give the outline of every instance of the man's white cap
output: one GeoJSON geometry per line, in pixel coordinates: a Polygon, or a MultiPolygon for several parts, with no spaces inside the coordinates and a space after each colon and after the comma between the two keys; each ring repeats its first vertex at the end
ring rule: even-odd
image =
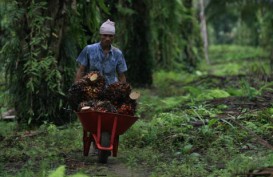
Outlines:
{"type": "Polygon", "coordinates": [[[115,23],[111,21],[109,19],[101,25],[100,30],[100,34],[106,34],[115,35],[115,23]]]}

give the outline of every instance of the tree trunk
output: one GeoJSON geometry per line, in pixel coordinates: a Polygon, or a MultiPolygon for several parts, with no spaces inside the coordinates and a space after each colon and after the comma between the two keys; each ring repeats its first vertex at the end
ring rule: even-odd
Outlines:
{"type": "Polygon", "coordinates": [[[208,39],[207,32],[206,19],[204,11],[205,7],[204,9],[204,0],[199,0],[200,12],[201,29],[201,35],[203,39],[204,51],[204,53],[207,64],[210,64],[209,56],[208,51],[208,39]]]}
{"type": "Polygon", "coordinates": [[[49,16],[53,18],[52,22],[49,25],[49,27],[51,31],[49,42],[49,49],[54,52],[54,58],[56,58],[59,62],[59,53],[61,45],[61,42],[63,38],[65,24],[67,11],[67,0],[61,0],[63,1],[57,0],[51,0],[49,1],[48,2],[48,12],[49,16]]]}
{"type": "MultiPolygon", "coordinates": [[[[119,23],[123,23],[125,30],[123,36],[129,36],[127,40],[123,42],[124,54],[128,66],[127,77],[127,81],[134,86],[139,87],[152,86],[152,60],[151,53],[149,49],[148,33],[149,29],[149,22],[148,24],[149,15],[147,7],[145,1],[134,1],[130,4],[125,4],[122,6],[126,6],[129,8],[133,9],[136,13],[132,15],[128,16],[127,15],[123,21],[120,20],[125,16],[119,17],[119,18],[119,23]]],[[[125,38],[123,37],[119,39],[125,38]]]]}
{"type": "MultiPolygon", "coordinates": [[[[186,46],[183,47],[183,51],[185,56],[185,61],[186,69],[190,72],[194,71],[197,65],[197,57],[194,53],[194,49],[193,51],[196,35],[194,32],[194,23],[192,18],[184,21],[182,25],[183,27],[183,31],[182,35],[183,39],[187,42],[186,46]]],[[[185,15],[190,16],[190,17],[193,16],[192,8],[193,6],[192,0],[184,0],[183,2],[185,7],[187,10],[185,15]]]]}

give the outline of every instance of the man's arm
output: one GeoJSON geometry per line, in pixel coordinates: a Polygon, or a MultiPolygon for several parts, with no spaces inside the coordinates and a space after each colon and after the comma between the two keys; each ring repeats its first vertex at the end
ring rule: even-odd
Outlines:
{"type": "Polygon", "coordinates": [[[126,77],[124,73],[119,73],[118,76],[118,80],[123,83],[127,82],[126,81],[126,77]]]}
{"type": "Polygon", "coordinates": [[[81,64],[77,70],[75,80],[75,82],[79,80],[84,76],[85,70],[85,66],[82,65],[81,64]]]}

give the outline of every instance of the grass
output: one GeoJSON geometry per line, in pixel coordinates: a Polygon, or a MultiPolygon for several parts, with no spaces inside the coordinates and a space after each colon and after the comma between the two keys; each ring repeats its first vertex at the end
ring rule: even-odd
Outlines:
{"type": "Polygon", "coordinates": [[[260,73],[262,72],[269,73],[269,53],[260,48],[251,47],[247,46],[227,45],[214,45],[209,47],[209,55],[212,65],[208,65],[203,62],[200,66],[200,69],[207,72],[207,73],[216,75],[221,76],[231,75],[246,74],[254,72],[255,73],[260,73]]]}
{"type": "MultiPolygon", "coordinates": [[[[199,82],[208,74],[225,77],[229,76],[246,75],[250,73],[260,73],[256,76],[267,74],[265,67],[266,61],[254,60],[257,58],[266,57],[265,52],[260,49],[234,46],[216,46],[210,49],[214,52],[212,59],[215,64],[211,66],[201,66],[200,71],[189,76],[183,73],[177,73],[161,71],[154,76],[156,86],[154,91],[156,95],[146,94],[141,98],[140,103],[150,104],[154,112],[152,119],[148,122],[144,120],[136,123],[133,128],[129,130],[125,137],[124,143],[129,147],[132,142],[139,142],[135,146],[134,153],[134,157],[131,157],[130,164],[138,164],[144,161],[152,170],[151,176],[178,176],[182,174],[185,176],[236,176],[240,174],[246,173],[251,169],[269,166],[272,160],[272,151],[257,143],[255,139],[248,131],[244,130],[231,122],[219,119],[217,115],[229,107],[225,105],[221,105],[210,108],[206,106],[206,101],[212,99],[233,96],[243,96],[250,100],[261,94],[260,90],[266,85],[271,83],[261,83],[255,86],[259,88],[254,88],[247,79],[238,80],[236,84],[228,84],[227,88],[218,80],[208,79],[203,82],[199,82]],[[194,121],[208,122],[207,125],[196,128],[190,124],[194,121]],[[160,103],[163,99],[167,105],[166,110],[160,103]],[[154,103],[156,97],[157,104],[154,103]],[[149,155],[149,159],[144,158],[149,155]],[[221,55],[223,58],[216,57],[221,55]]],[[[273,143],[272,137],[268,134],[272,125],[272,120],[261,120],[262,115],[273,116],[269,109],[265,110],[257,110],[250,115],[247,110],[239,116],[249,118],[243,122],[243,125],[269,141],[273,143]]],[[[143,111],[140,115],[146,114],[144,110],[138,110],[143,111]]]]}
{"type": "Polygon", "coordinates": [[[1,164],[6,163],[4,164],[12,166],[0,172],[0,176],[35,176],[43,171],[45,177],[46,170],[50,170],[54,167],[58,167],[58,164],[63,164],[64,158],[59,157],[62,154],[66,154],[72,151],[80,151],[82,147],[81,136],[81,126],[78,124],[74,124],[70,125],[64,129],[58,129],[55,125],[51,124],[46,124],[42,126],[37,129],[30,132],[26,130],[21,132],[15,129],[11,129],[7,128],[17,126],[12,123],[0,122],[1,130],[6,129],[6,131],[1,131],[1,136],[5,138],[1,142],[0,146],[2,150],[0,153],[1,160],[1,164]],[[32,173],[31,175],[26,172],[32,173]]]}

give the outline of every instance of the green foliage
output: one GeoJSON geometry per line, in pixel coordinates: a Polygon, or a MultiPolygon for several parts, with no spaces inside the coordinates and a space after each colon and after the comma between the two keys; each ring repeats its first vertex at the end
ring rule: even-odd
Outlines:
{"type": "Polygon", "coordinates": [[[157,106],[160,106],[156,103],[158,103],[160,99],[158,96],[145,96],[146,94],[151,95],[153,93],[142,90],[140,92],[142,95],[138,101],[138,106],[136,115],[139,116],[146,118],[151,118],[155,114],[157,106]]]}
{"type": "MultiPolygon", "coordinates": [[[[0,148],[4,149],[8,147],[5,151],[0,151],[0,165],[8,161],[12,164],[18,161],[18,165],[16,170],[16,174],[11,176],[26,176],[42,176],[46,177],[47,172],[53,170],[51,169],[57,165],[63,165],[65,156],[60,156],[60,154],[67,154],[73,151],[82,151],[82,127],[77,123],[68,125],[64,127],[58,127],[53,124],[44,123],[39,129],[30,131],[26,131],[20,132],[19,129],[14,128],[18,126],[15,122],[13,123],[1,122],[1,132],[0,137],[2,138],[0,148]],[[34,167],[36,170],[32,171],[34,167]],[[29,137],[26,135],[30,135],[29,137]]],[[[15,174],[12,167],[6,171],[6,176],[12,173],[15,174]]],[[[55,175],[60,175],[62,171],[62,167],[54,172],[55,175]]],[[[0,176],[4,175],[4,171],[0,171],[0,176]]]]}
{"type": "Polygon", "coordinates": [[[166,87],[167,85],[176,84],[180,82],[186,83],[191,81],[196,77],[193,75],[191,75],[182,71],[181,72],[169,71],[164,70],[160,70],[160,71],[155,72],[153,76],[154,78],[154,86],[157,87],[165,86],[166,87]]]}
{"type": "MultiPolygon", "coordinates": [[[[215,32],[216,39],[218,43],[236,43],[242,45],[249,45],[256,46],[260,44],[259,38],[261,34],[265,35],[270,33],[261,33],[262,26],[259,21],[259,18],[261,21],[261,12],[267,12],[264,14],[272,14],[270,10],[271,3],[268,1],[262,1],[258,2],[254,0],[250,1],[242,1],[238,0],[224,1],[210,0],[206,8],[206,13],[209,24],[213,25],[215,32]],[[221,21],[223,23],[218,23],[221,21]]],[[[265,25],[267,29],[270,25],[265,25]]],[[[270,20],[267,21],[270,22],[270,20]]]]}
{"type": "MultiPolygon", "coordinates": [[[[65,166],[61,166],[59,167],[54,171],[50,173],[48,177],[64,177],[66,176],[65,173],[65,166]]],[[[82,174],[78,173],[76,174],[67,176],[69,177],[87,177],[89,176],[82,174]]]]}
{"type": "Polygon", "coordinates": [[[197,53],[199,46],[197,47],[199,33],[198,26],[192,4],[177,1],[164,4],[153,1],[137,2],[127,1],[123,2],[114,7],[112,2],[106,2],[111,6],[106,6],[103,1],[80,1],[75,4],[68,2],[60,2],[60,6],[65,8],[57,8],[53,1],[30,2],[16,1],[11,2],[1,1],[1,27],[4,35],[1,34],[1,45],[3,46],[0,59],[5,69],[7,81],[9,85],[8,89],[11,96],[20,121],[30,124],[40,124],[44,121],[52,121],[60,124],[69,121],[67,118],[69,116],[62,108],[67,106],[65,94],[73,81],[76,65],[75,59],[79,51],[88,43],[97,41],[99,23],[113,12],[118,12],[110,15],[117,21],[117,26],[120,30],[120,34],[117,35],[119,43],[124,49],[126,46],[125,54],[128,64],[128,82],[141,86],[150,86],[153,80],[152,76],[153,66],[154,62],[159,55],[155,52],[160,51],[158,66],[175,68],[183,60],[190,59],[186,62],[191,67],[196,64],[197,53]],[[159,9],[163,9],[164,13],[157,14],[159,9]],[[148,43],[142,41],[151,41],[150,45],[145,47],[148,43]],[[19,26],[15,24],[23,24],[23,26],[19,26]],[[141,24],[142,28],[137,28],[141,24]],[[134,67],[139,65],[143,67],[134,67]],[[176,18],[168,18],[172,16],[176,18]],[[176,37],[180,34],[180,38],[176,37]],[[146,78],[145,82],[142,78],[146,78]],[[183,28],[187,26],[190,28],[183,28]]]}
{"type": "MultiPolygon", "coordinates": [[[[141,142],[141,144],[137,143],[131,154],[130,158],[128,157],[127,162],[134,166],[134,165],[141,163],[145,158],[145,163],[154,168],[153,172],[150,176],[168,176],[171,174],[174,176],[184,174],[183,176],[193,176],[200,174],[208,176],[233,176],[239,173],[244,173],[251,169],[266,166],[272,161],[272,157],[268,156],[266,152],[262,152],[253,156],[251,152],[243,154],[237,150],[243,145],[237,143],[241,139],[245,140],[248,135],[243,132],[240,127],[231,126],[215,119],[211,119],[208,124],[197,129],[192,127],[187,124],[191,117],[183,118],[178,115],[168,113],[155,116],[151,122],[138,121],[123,137],[122,142],[130,147],[133,143],[141,142]],[[205,151],[194,152],[194,149],[198,149],[200,148],[205,151]],[[220,164],[225,165],[224,169],[219,169],[220,164]],[[166,158],[161,152],[163,151],[168,154],[166,158]],[[141,154],[139,151],[136,147],[141,147],[141,154]],[[147,154],[149,154],[150,159],[146,159],[147,154]],[[164,159],[163,161],[159,159],[164,159]]],[[[250,143],[246,146],[252,146],[250,143]]]]}
{"type": "MultiPolygon", "coordinates": [[[[72,56],[74,60],[77,56],[79,51],[78,46],[80,50],[86,46],[89,43],[97,42],[98,32],[99,27],[101,20],[101,15],[100,11],[97,10],[97,8],[101,8],[102,12],[105,13],[109,13],[109,12],[102,0],[98,0],[96,1],[81,1],[77,2],[76,12],[72,8],[69,12],[68,10],[69,15],[68,17],[69,23],[69,27],[67,32],[67,36],[65,36],[65,39],[68,40],[65,44],[71,46],[76,47],[76,51],[75,55],[66,55],[70,57],[72,56]]],[[[69,50],[65,50],[65,52],[69,52],[69,50]]]]}
{"type": "Polygon", "coordinates": [[[254,98],[258,96],[261,96],[264,91],[271,91],[271,87],[273,83],[271,82],[266,83],[259,88],[255,88],[251,86],[249,82],[243,79],[242,79],[239,84],[240,84],[240,88],[236,88],[228,87],[226,90],[230,95],[235,96],[243,96],[248,97],[248,99],[252,100],[254,98]]]}
{"type": "MultiPolygon", "coordinates": [[[[196,134],[194,129],[186,124],[189,119],[184,119],[172,114],[162,114],[153,119],[150,123],[146,122],[137,122],[123,137],[122,142],[127,145],[132,145],[133,142],[143,142],[140,144],[134,144],[141,147],[141,153],[136,149],[134,148],[133,152],[127,160],[131,165],[140,163],[144,158],[146,163],[154,168],[153,172],[150,176],[168,176],[171,174],[174,176],[184,174],[183,176],[190,176],[201,173],[207,176],[212,176],[218,174],[225,176],[232,176],[238,172],[244,172],[260,165],[256,161],[265,160],[263,164],[270,163],[269,157],[264,158],[261,153],[261,157],[257,156],[256,158],[252,157],[250,158],[255,159],[252,163],[248,160],[244,160],[236,155],[240,154],[234,147],[237,143],[233,140],[239,134],[236,134],[239,129],[232,128],[233,133],[224,135],[220,135],[217,133],[223,125],[219,122],[212,122],[207,126],[202,126],[196,134]],[[192,150],[198,147],[201,147],[207,151],[203,154],[193,153],[192,150]],[[219,170],[217,165],[222,163],[227,165],[227,169],[219,170]],[[170,152],[167,159],[161,152],[161,150],[170,152]],[[206,170],[208,166],[213,171],[211,172],[206,170]],[[145,154],[149,154],[150,159],[147,159],[145,154]],[[238,171],[237,166],[244,166],[238,171]],[[154,146],[154,144],[161,144],[161,146],[154,146]],[[159,159],[165,158],[164,162],[159,159]],[[176,150],[170,148],[178,147],[176,150]],[[240,160],[236,160],[237,156],[240,160]],[[174,158],[178,156],[179,158],[174,158]],[[231,161],[234,163],[229,163],[231,161]]],[[[246,154],[247,158],[251,157],[246,154]]]]}
{"type": "Polygon", "coordinates": [[[179,87],[177,86],[182,86],[189,82],[193,81],[196,77],[193,75],[189,75],[189,74],[184,72],[180,72],[168,71],[161,70],[156,72],[153,75],[153,81],[154,81],[153,85],[157,88],[158,94],[160,94],[162,96],[169,96],[185,94],[183,92],[175,88],[179,87]]]}
{"type": "Polygon", "coordinates": [[[174,58],[178,58],[180,54],[179,49],[183,43],[185,39],[182,40],[176,36],[181,32],[180,26],[181,25],[181,19],[186,16],[189,17],[185,13],[186,9],[182,2],[174,1],[171,3],[164,2],[166,3],[159,2],[158,0],[154,0],[149,3],[151,10],[150,14],[151,18],[150,22],[151,28],[151,45],[152,53],[155,63],[158,67],[167,68],[173,68],[175,63],[173,62],[174,58]],[[157,13],[161,11],[163,13],[157,13]],[[175,18],[168,18],[173,17],[175,18]]]}
{"type": "MultiPolygon", "coordinates": [[[[195,121],[195,120],[199,120],[203,122],[206,122],[205,117],[215,117],[216,113],[219,113],[220,111],[215,110],[205,107],[207,106],[201,105],[195,106],[196,103],[195,102],[193,102],[189,104],[194,104],[191,106],[189,106],[189,109],[187,109],[184,111],[186,115],[188,115],[191,119],[195,121]]],[[[214,120],[209,120],[212,121],[208,124],[212,124],[213,121],[214,123],[214,120]]]]}
{"type": "Polygon", "coordinates": [[[227,61],[234,62],[238,60],[247,59],[263,58],[268,56],[268,52],[261,48],[255,47],[246,46],[234,45],[213,45],[209,47],[210,59],[213,61],[219,61],[217,62],[223,61],[223,60],[227,62],[227,61]]]}
{"type": "Polygon", "coordinates": [[[262,155],[258,153],[256,157],[253,157],[249,154],[243,154],[239,155],[234,159],[232,161],[228,162],[227,167],[233,174],[238,174],[243,173],[249,169],[257,168],[261,167],[268,166],[268,162],[269,164],[271,160],[272,162],[272,155],[270,155],[266,157],[260,156],[262,155]]]}
{"type": "MultiPolygon", "coordinates": [[[[57,67],[57,63],[49,51],[46,57],[41,56],[48,48],[47,40],[49,29],[47,26],[41,26],[48,21],[52,20],[48,17],[39,15],[41,11],[45,10],[46,2],[41,2],[36,4],[31,4],[27,12],[28,13],[30,33],[23,37],[29,40],[28,44],[24,42],[20,43],[16,41],[21,37],[19,31],[13,31],[16,36],[8,36],[16,39],[6,40],[4,46],[1,51],[3,58],[6,58],[5,62],[7,65],[7,71],[9,78],[9,88],[17,109],[19,119],[23,122],[31,123],[32,120],[42,117],[42,119],[49,119],[48,115],[54,115],[56,111],[62,106],[61,100],[56,100],[56,98],[63,96],[60,86],[61,79],[61,75],[57,67]],[[51,108],[47,109],[47,103],[51,102],[51,108]],[[53,100],[53,97],[55,97],[54,101],[51,101],[50,98],[53,100]],[[51,97],[48,93],[52,95],[51,97]]],[[[19,30],[14,26],[18,19],[14,19],[14,24],[10,24],[7,28],[11,28],[14,30],[19,30]]],[[[18,12],[23,12],[20,8],[18,12]]],[[[23,19],[23,16],[19,17],[23,19]]]]}
{"type": "Polygon", "coordinates": [[[189,99],[189,96],[179,96],[177,97],[167,97],[163,99],[162,99],[159,101],[164,103],[163,104],[162,108],[157,111],[160,112],[166,110],[170,110],[180,106],[184,102],[189,99]]]}
{"type": "Polygon", "coordinates": [[[189,93],[190,94],[192,99],[199,100],[197,101],[208,100],[218,98],[222,98],[229,97],[230,95],[227,91],[216,88],[214,89],[209,89],[201,88],[190,86],[186,86],[182,88],[184,89],[184,91],[189,93]]]}
{"type": "Polygon", "coordinates": [[[242,65],[241,65],[234,63],[227,63],[229,64],[222,65],[218,65],[213,67],[214,68],[212,69],[216,71],[212,73],[215,75],[220,76],[230,75],[234,76],[240,74],[242,74],[246,71],[244,70],[243,69],[243,65],[245,63],[242,63],[242,65]]]}
{"type": "MultiPolygon", "coordinates": [[[[140,90],[142,96],[139,101],[139,112],[140,118],[125,134],[120,137],[120,143],[119,154],[123,154],[122,159],[132,170],[143,165],[147,166],[149,170],[150,176],[181,176],[197,176],[200,174],[207,176],[234,176],[238,173],[244,173],[251,169],[270,165],[272,162],[272,155],[257,143],[248,132],[227,119],[223,119],[217,116],[218,113],[227,108],[227,106],[220,105],[216,107],[208,107],[204,102],[208,100],[203,99],[198,101],[196,100],[199,95],[210,93],[212,97],[220,97],[226,94],[224,89],[215,88],[205,89],[203,85],[197,85],[197,87],[192,86],[182,87],[176,87],[176,89],[182,90],[187,93],[187,97],[183,96],[162,97],[152,90],[144,89],[140,90]],[[192,124],[198,121],[204,124],[197,127],[192,124]],[[145,119],[144,114],[149,114],[149,119],[145,119]]],[[[67,127],[59,127],[51,123],[46,123],[38,129],[44,133],[43,136],[33,137],[22,141],[14,142],[13,146],[0,154],[0,158],[3,163],[8,159],[15,159],[18,161],[27,157],[29,161],[26,165],[30,167],[38,163],[34,159],[42,159],[45,165],[40,164],[41,168],[39,174],[47,174],[49,171],[62,176],[64,167],[56,170],[56,166],[60,167],[64,164],[64,160],[59,153],[69,155],[73,152],[77,152],[80,157],[82,149],[82,129],[80,124],[74,124],[67,127]]],[[[245,115],[238,118],[244,126],[272,142],[271,134],[272,130],[272,110],[269,108],[260,112],[252,113],[245,111],[245,115]]],[[[35,176],[38,172],[33,172],[30,168],[25,167],[17,171],[18,176],[25,176],[30,175],[35,176]]],[[[183,81],[179,79],[173,79],[173,85],[183,81]]],[[[4,140],[0,148],[4,148],[9,141],[4,140]]],[[[270,82],[265,88],[270,88],[270,82]]],[[[78,169],[83,172],[86,169],[78,169]]],[[[5,172],[7,175],[11,172],[5,172]]]]}
{"type": "MultiPolygon", "coordinates": [[[[13,106],[11,106],[12,104],[12,100],[10,99],[9,92],[6,88],[6,84],[4,80],[5,79],[0,79],[0,115],[1,113],[0,117],[2,117],[2,113],[7,112],[5,111],[9,111],[7,110],[13,106]]],[[[0,77],[3,78],[4,78],[3,74],[0,74],[0,77]]]]}
{"type": "Polygon", "coordinates": [[[223,98],[231,96],[229,95],[230,94],[226,92],[226,91],[218,89],[213,89],[215,90],[204,90],[203,89],[202,94],[198,95],[197,98],[199,100],[207,100],[217,98],[223,98]]]}
{"type": "Polygon", "coordinates": [[[185,138],[185,134],[188,130],[192,128],[191,126],[185,124],[185,122],[189,119],[186,117],[180,117],[183,115],[179,115],[170,113],[161,113],[153,118],[150,122],[139,121],[124,135],[122,140],[125,145],[129,146],[142,147],[145,145],[157,146],[164,142],[165,146],[165,150],[169,148],[171,148],[171,146],[167,146],[167,144],[171,145],[175,145],[177,142],[181,141],[185,138]]]}
{"type": "Polygon", "coordinates": [[[65,166],[62,166],[58,167],[55,171],[51,173],[48,177],[64,177],[65,173],[65,166]]]}
{"type": "Polygon", "coordinates": [[[54,122],[58,124],[62,124],[69,121],[69,114],[62,109],[67,106],[66,94],[74,79],[76,64],[75,59],[78,54],[79,49],[86,45],[88,40],[93,41],[94,33],[97,33],[100,20],[98,17],[100,13],[96,10],[99,5],[102,11],[108,13],[103,1],[78,2],[78,6],[74,7],[66,4],[60,4],[60,7],[67,7],[66,9],[56,8],[54,2],[46,2],[46,1],[26,3],[18,1],[6,2],[1,2],[0,16],[1,20],[1,28],[4,33],[1,43],[2,46],[0,60],[5,68],[6,78],[5,82],[8,83],[7,91],[13,103],[12,107],[15,107],[19,122],[30,124],[40,124],[44,121],[54,122]],[[24,26],[17,25],[19,23],[24,26]]]}
{"type": "Polygon", "coordinates": [[[17,56],[16,53],[20,48],[19,47],[19,40],[17,35],[16,34],[16,28],[14,28],[14,23],[18,22],[20,18],[24,15],[25,10],[23,9],[18,9],[17,6],[17,2],[15,1],[8,3],[4,1],[0,1],[0,8],[1,28],[3,32],[3,34],[1,31],[1,47],[2,47],[0,52],[1,54],[0,60],[2,64],[0,71],[3,71],[6,66],[7,68],[7,63],[11,62],[12,58],[17,56]],[[10,30],[5,30],[8,29],[10,30]]]}
{"type": "Polygon", "coordinates": [[[229,45],[214,45],[209,48],[210,52],[210,58],[212,63],[214,63],[213,66],[200,65],[200,70],[207,70],[211,74],[219,76],[233,75],[246,74],[254,74],[256,73],[260,75],[266,75],[271,72],[269,72],[268,61],[266,59],[269,55],[267,51],[261,48],[256,48],[247,46],[229,45]]]}
{"type": "Polygon", "coordinates": [[[242,82],[242,91],[243,95],[247,96],[249,99],[252,99],[256,96],[261,94],[259,91],[249,85],[249,83],[244,80],[240,81],[242,82]]]}
{"type": "MultiPolygon", "coordinates": [[[[253,77],[268,74],[266,66],[267,62],[260,60],[261,64],[251,63],[250,59],[267,57],[268,53],[257,48],[234,46],[212,46],[212,62],[218,66],[210,66],[210,70],[197,72],[193,75],[186,74],[180,71],[158,71],[153,75],[154,85],[153,90],[141,89],[142,96],[139,101],[138,115],[140,119],[120,138],[121,153],[126,154],[125,160],[131,168],[143,165],[148,166],[151,176],[208,176],[232,176],[259,167],[272,165],[273,159],[272,153],[264,148],[249,132],[230,121],[233,116],[222,118],[224,109],[235,108],[228,105],[220,105],[213,107],[208,107],[205,102],[211,99],[233,96],[246,96],[253,100],[262,95],[262,91],[271,91],[272,83],[268,83],[256,88],[247,80],[243,80],[239,83],[231,83],[228,89],[219,87],[219,83],[213,79],[202,80],[206,73],[215,73],[222,76],[229,74],[243,74],[253,72],[253,77]]],[[[82,128],[80,123],[59,127],[51,121],[62,116],[60,108],[66,105],[63,101],[65,92],[72,80],[75,67],[75,60],[78,49],[84,46],[86,42],[94,40],[100,19],[97,7],[107,12],[102,0],[89,2],[79,2],[77,16],[68,6],[69,26],[65,31],[61,49],[62,56],[55,58],[56,54],[49,43],[52,30],[46,24],[51,23],[53,19],[48,15],[41,13],[47,11],[45,2],[33,3],[27,8],[11,1],[8,6],[0,6],[1,22],[1,28],[5,34],[1,40],[2,49],[0,58],[7,73],[10,89],[7,93],[14,93],[17,108],[22,119],[31,123],[35,120],[45,123],[37,129],[38,135],[26,136],[29,132],[12,132],[19,131],[14,123],[0,123],[0,136],[1,140],[0,149],[0,175],[7,176],[65,176],[66,169],[64,165],[73,153],[80,157],[82,149],[82,128]],[[26,33],[14,24],[23,24],[25,13],[29,13],[29,19],[27,28],[31,31],[26,33]],[[13,163],[14,168],[6,166],[6,162],[13,163]],[[86,32],[92,32],[86,36],[86,32]],[[11,22],[9,16],[13,17],[11,22]]],[[[194,53],[190,59],[196,59],[198,49],[194,47],[198,40],[192,36],[196,31],[190,1],[177,1],[169,3],[156,1],[135,2],[127,0],[120,3],[117,7],[121,17],[117,15],[117,19],[124,20],[121,30],[124,38],[124,47],[135,42],[135,46],[130,46],[131,55],[144,62],[151,53],[142,55],[137,52],[153,50],[151,58],[160,66],[176,68],[172,65],[174,61],[181,61],[194,53]],[[147,5],[152,10],[147,14],[142,14],[142,5],[147,5]],[[142,29],[134,29],[138,24],[150,23],[142,29]],[[143,39],[149,39],[151,49],[143,44],[143,39]],[[182,27],[182,39],[177,37],[182,27]],[[151,35],[147,35],[143,30],[151,31],[151,35]],[[122,30],[130,28],[126,34],[122,30]],[[141,45],[145,50],[137,50],[141,45]],[[139,14],[144,16],[135,18],[139,14]],[[145,21],[144,17],[150,20],[145,21]],[[159,21],[160,25],[155,24],[159,21]]],[[[272,107],[262,110],[253,110],[243,109],[237,119],[244,126],[272,143],[272,107]]],[[[266,12],[266,18],[260,17],[261,22],[268,19],[270,13],[266,12]]],[[[266,22],[266,30],[270,29],[270,21],[266,22]]],[[[191,60],[188,64],[193,66],[195,62],[191,60]]],[[[86,176],[78,173],[71,176],[86,176]]],[[[217,1],[225,5],[227,1],[217,1]]],[[[6,99],[1,95],[1,102],[6,99]]],[[[131,67],[137,66],[132,63],[131,67]]]]}
{"type": "Polygon", "coordinates": [[[117,27],[120,31],[118,35],[118,43],[124,50],[125,57],[128,64],[128,81],[133,84],[138,83],[142,86],[151,86],[152,82],[152,74],[153,68],[173,70],[180,70],[184,69],[189,71],[193,71],[197,64],[199,59],[202,54],[202,50],[200,36],[196,14],[191,1],[180,1],[164,2],[156,0],[139,2],[137,1],[133,2],[128,0],[118,4],[112,11],[118,10],[118,13],[113,15],[117,22],[117,27]],[[142,67],[133,67],[141,64],[142,67]]]}
{"type": "Polygon", "coordinates": [[[126,132],[127,133],[120,138],[122,138],[121,141],[125,143],[123,144],[128,147],[142,147],[146,145],[148,143],[152,143],[155,139],[156,134],[149,130],[152,130],[149,124],[146,122],[139,120],[141,121],[136,122],[133,127],[132,127],[126,132]]]}
{"type": "Polygon", "coordinates": [[[144,118],[150,119],[156,114],[162,112],[167,112],[167,111],[179,109],[180,106],[186,101],[190,99],[189,95],[184,96],[180,96],[172,97],[174,96],[166,97],[164,96],[167,94],[161,94],[165,97],[163,98],[157,96],[153,96],[154,93],[150,92],[147,92],[143,90],[139,91],[142,95],[138,101],[138,104],[137,115],[144,118]]]}
{"type": "MultiPolygon", "coordinates": [[[[136,143],[136,147],[127,162],[132,166],[140,163],[144,161],[149,166],[154,167],[151,176],[178,176],[182,174],[185,176],[192,176],[200,174],[207,176],[236,176],[237,173],[245,173],[252,169],[267,165],[272,159],[268,154],[268,152],[255,141],[249,132],[243,129],[227,119],[221,117],[226,109],[235,109],[231,106],[222,104],[218,106],[212,107],[207,106],[204,102],[217,98],[225,98],[231,96],[244,96],[254,100],[258,96],[262,96],[262,92],[266,90],[271,91],[271,82],[267,82],[255,85],[255,89],[251,84],[250,80],[246,79],[238,79],[235,84],[233,80],[227,83],[228,88],[221,87],[220,82],[215,78],[205,80],[197,74],[189,76],[178,73],[161,71],[154,74],[154,83],[155,87],[152,92],[141,91],[145,95],[140,99],[141,109],[148,105],[153,109],[148,111],[151,116],[154,112],[154,117],[147,120],[140,120],[123,136],[122,141],[125,145],[123,148],[132,148],[132,144],[136,143]],[[175,95],[166,97],[169,93],[163,92],[182,93],[187,96],[175,95]],[[191,126],[192,121],[194,123],[199,122],[205,125],[191,126]],[[159,109],[164,107],[161,101],[168,105],[166,109],[159,109]],[[143,153],[151,158],[145,160],[143,153]],[[253,154],[259,149],[259,155],[253,154]],[[263,161],[262,165],[258,163],[263,161]]],[[[246,127],[271,142],[272,140],[270,133],[272,129],[272,113],[271,109],[267,109],[260,112],[248,112],[248,109],[243,109],[238,119],[246,127]]],[[[225,67],[227,68],[219,79],[223,78],[232,68],[227,67],[237,65],[238,67],[233,74],[236,75],[241,73],[253,73],[252,77],[257,78],[261,76],[270,77],[263,67],[266,61],[258,63],[246,61],[244,68],[249,68],[242,71],[241,67],[237,62],[242,64],[243,54],[237,58],[217,60],[219,67],[214,67],[216,74],[225,67]],[[233,62],[233,65],[228,65],[226,61],[233,62]]],[[[266,56],[263,50],[245,47],[248,57],[253,58],[266,56]]],[[[239,48],[234,47],[225,57],[233,56],[239,48]]],[[[141,116],[146,112],[143,110],[141,116]]]]}
{"type": "Polygon", "coordinates": [[[150,30],[151,28],[150,37],[150,48],[152,51],[152,55],[156,68],[172,70],[175,69],[181,70],[181,68],[188,70],[195,66],[198,62],[199,57],[202,55],[200,51],[200,34],[198,25],[193,6],[192,1],[181,1],[163,2],[158,0],[149,1],[150,15],[150,30]]]}
{"type": "Polygon", "coordinates": [[[261,30],[260,35],[261,43],[266,49],[270,49],[272,47],[273,43],[273,41],[271,37],[272,35],[272,30],[270,30],[272,27],[272,23],[273,19],[272,16],[272,12],[270,11],[265,12],[267,13],[263,13],[263,11],[261,8],[257,13],[258,18],[261,30]]]}
{"type": "Polygon", "coordinates": [[[4,122],[0,122],[0,136],[4,137],[12,135],[12,133],[16,130],[16,126],[17,126],[15,122],[7,122],[9,123],[4,122]]]}
{"type": "Polygon", "coordinates": [[[193,156],[193,158],[191,160],[190,158],[183,160],[173,160],[168,162],[168,164],[163,162],[159,162],[159,164],[156,169],[156,171],[150,176],[153,177],[160,176],[164,177],[173,176],[180,176],[182,173],[184,177],[199,176],[200,176],[201,173],[203,177],[208,175],[208,173],[204,168],[203,164],[197,161],[197,157],[195,161],[193,156]]]}

